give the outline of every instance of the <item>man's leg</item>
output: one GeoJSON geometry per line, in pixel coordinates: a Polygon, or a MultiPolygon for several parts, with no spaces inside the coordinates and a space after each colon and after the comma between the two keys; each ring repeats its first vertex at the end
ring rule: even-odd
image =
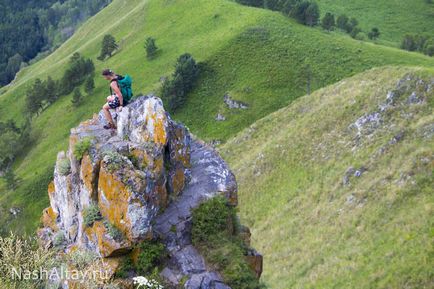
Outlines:
{"type": "Polygon", "coordinates": [[[104,114],[106,118],[110,125],[115,126],[114,123],[113,119],[110,112],[110,106],[106,103],[103,107],[104,114]]]}

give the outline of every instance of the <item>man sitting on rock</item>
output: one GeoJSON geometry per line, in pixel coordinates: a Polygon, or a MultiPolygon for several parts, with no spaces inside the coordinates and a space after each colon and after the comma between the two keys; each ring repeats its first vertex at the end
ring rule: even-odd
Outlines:
{"type": "Polygon", "coordinates": [[[108,122],[109,123],[103,127],[106,129],[116,129],[116,126],[114,122],[111,114],[109,109],[115,109],[117,113],[121,111],[124,104],[124,98],[122,94],[121,89],[118,82],[121,78],[121,76],[117,75],[110,69],[104,69],[102,73],[103,77],[110,82],[110,95],[106,98],[107,102],[103,105],[103,111],[108,122]]]}

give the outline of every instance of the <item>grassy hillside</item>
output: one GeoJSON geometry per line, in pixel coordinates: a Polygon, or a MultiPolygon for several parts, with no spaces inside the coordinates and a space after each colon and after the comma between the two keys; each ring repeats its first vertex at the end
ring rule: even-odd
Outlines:
{"type": "Polygon", "coordinates": [[[382,33],[379,42],[389,45],[395,46],[399,46],[404,35],[408,33],[413,34],[423,33],[434,37],[434,3],[429,3],[425,0],[414,0],[410,1],[402,0],[387,1],[367,0],[350,1],[344,0],[318,0],[322,16],[327,12],[332,12],[337,16],[341,14],[345,14],[350,17],[355,17],[359,22],[359,24],[363,31],[368,32],[374,27],[378,27],[382,33]]]}
{"type": "MultiPolygon", "coordinates": [[[[50,56],[22,70],[13,85],[1,89],[0,99],[2,103],[0,120],[14,119],[18,121],[22,120],[25,90],[35,78],[60,77],[70,56],[77,51],[95,61],[97,71],[109,66],[119,73],[129,73],[134,77],[136,94],[158,89],[160,77],[171,73],[176,59],[182,53],[189,52],[198,60],[206,63],[206,70],[199,81],[197,89],[190,95],[186,106],[174,116],[188,124],[193,132],[208,140],[215,139],[225,140],[260,118],[284,106],[305,93],[306,79],[303,67],[310,66],[312,77],[312,89],[317,89],[346,77],[373,67],[388,64],[422,65],[434,66],[434,59],[418,54],[356,41],[348,37],[331,34],[301,26],[278,13],[242,6],[230,1],[183,0],[167,1],[117,0],[88,21],[69,40],[50,56]],[[101,40],[106,33],[113,34],[120,42],[120,51],[106,62],[97,62],[101,40]],[[147,62],[143,45],[147,36],[155,37],[161,50],[159,58],[147,62]],[[230,93],[234,98],[249,103],[250,109],[243,111],[229,111],[222,102],[224,93],[230,93]],[[225,114],[227,121],[218,123],[213,119],[218,112],[225,114]]],[[[70,96],[63,97],[33,121],[32,144],[16,162],[14,168],[22,181],[20,187],[12,193],[1,188],[0,211],[16,205],[24,210],[17,218],[12,218],[7,214],[0,214],[0,223],[7,223],[13,228],[20,231],[32,231],[36,225],[41,209],[47,205],[45,187],[50,176],[57,152],[66,148],[70,128],[76,126],[80,120],[88,118],[101,107],[108,92],[107,84],[97,75],[95,92],[78,108],[71,107],[70,96]]]]}
{"type": "Polygon", "coordinates": [[[220,149],[235,171],[239,184],[240,205],[242,221],[251,226],[254,246],[264,253],[265,259],[263,280],[272,288],[432,288],[434,278],[432,254],[434,195],[434,130],[434,71],[430,70],[389,67],[371,70],[340,82],[297,100],[290,105],[258,121],[229,141],[220,149]]]}

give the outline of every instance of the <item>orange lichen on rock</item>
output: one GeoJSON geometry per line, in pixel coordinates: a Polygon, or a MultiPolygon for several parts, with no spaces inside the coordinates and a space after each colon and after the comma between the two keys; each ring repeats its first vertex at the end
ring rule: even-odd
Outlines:
{"type": "Polygon", "coordinates": [[[137,165],[139,169],[146,169],[150,171],[155,175],[159,175],[163,173],[164,165],[164,158],[163,154],[157,155],[157,156],[147,152],[144,148],[134,147],[130,150],[131,155],[138,161],[135,165],[137,165]]]}
{"type": "Polygon", "coordinates": [[[174,194],[175,193],[177,195],[182,191],[185,185],[185,181],[186,181],[184,172],[184,168],[181,167],[176,169],[170,181],[171,181],[171,186],[174,194]]]}
{"type": "Polygon", "coordinates": [[[93,165],[90,157],[87,153],[82,159],[81,163],[80,172],[84,185],[86,189],[89,193],[92,200],[96,200],[97,198],[97,188],[98,178],[99,168],[99,164],[93,165]]]}
{"type": "Polygon", "coordinates": [[[151,117],[154,123],[154,132],[153,139],[154,143],[164,145],[167,143],[167,133],[165,125],[166,120],[165,116],[159,117],[158,118],[156,113],[152,113],[150,117],[151,117]]]}
{"type": "Polygon", "coordinates": [[[109,171],[106,164],[102,164],[99,175],[98,190],[98,202],[102,216],[104,217],[117,227],[129,239],[133,238],[130,231],[131,225],[127,215],[129,202],[131,196],[131,192],[117,175],[110,172],[109,171]]]}
{"type": "Polygon", "coordinates": [[[55,191],[55,186],[54,181],[51,181],[48,186],[48,194],[50,199],[53,198],[55,191]]]}
{"type": "Polygon", "coordinates": [[[102,221],[95,221],[92,227],[88,227],[85,229],[85,233],[90,241],[97,244],[99,252],[102,257],[107,257],[118,256],[124,254],[130,250],[131,244],[126,240],[117,241],[112,237],[109,234],[106,227],[102,221]]]}
{"type": "Polygon", "coordinates": [[[58,229],[56,222],[58,215],[52,208],[53,207],[49,207],[45,209],[44,208],[43,213],[41,219],[41,221],[44,227],[50,228],[54,231],[57,231],[58,229]]]}

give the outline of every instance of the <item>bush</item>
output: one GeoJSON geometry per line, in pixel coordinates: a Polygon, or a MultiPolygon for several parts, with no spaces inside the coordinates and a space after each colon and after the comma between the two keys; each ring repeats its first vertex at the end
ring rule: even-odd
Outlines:
{"type": "Polygon", "coordinates": [[[194,59],[190,54],[186,53],[179,57],[175,66],[175,71],[172,76],[172,79],[166,79],[163,84],[161,90],[161,94],[164,101],[168,104],[168,108],[170,112],[176,111],[179,107],[183,105],[186,99],[187,94],[191,91],[195,84],[198,78],[199,74],[199,67],[194,59]]]}
{"type": "Polygon", "coordinates": [[[74,149],[73,153],[74,157],[78,160],[81,160],[83,157],[85,153],[87,153],[90,148],[92,144],[92,138],[88,137],[86,137],[81,140],[74,145],[74,149]]]}
{"type": "Polygon", "coordinates": [[[104,222],[103,222],[108,234],[116,241],[121,242],[124,237],[123,233],[114,225],[109,222],[108,220],[104,220],[104,222]]]}
{"type": "Polygon", "coordinates": [[[18,185],[19,181],[19,180],[12,169],[10,168],[8,169],[7,169],[3,176],[3,178],[5,181],[7,189],[12,190],[16,189],[18,185]]]}
{"type": "Polygon", "coordinates": [[[69,159],[67,158],[66,158],[59,160],[59,161],[57,165],[57,169],[60,175],[65,176],[69,174],[71,170],[71,164],[69,159]]]}
{"type": "Polygon", "coordinates": [[[347,25],[349,20],[348,16],[344,15],[346,14],[341,14],[343,15],[340,15],[337,19],[336,23],[338,28],[343,29],[341,30],[346,30],[347,25]]]}
{"type": "Polygon", "coordinates": [[[118,153],[114,151],[107,151],[105,152],[104,153],[104,157],[103,159],[106,164],[107,164],[107,168],[109,172],[113,172],[117,170],[121,167],[124,160],[123,156],[118,153]]]}
{"type": "Polygon", "coordinates": [[[259,282],[254,273],[245,260],[245,256],[247,252],[246,246],[239,237],[233,234],[233,228],[236,223],[236,216],[234,207],[229,207],[224,197],[214,197],[193,210],[192,221],[192,239],[194,244],[204,256],[208,263],[222,275],[224,280],[231,288],[238,289],[258,289],[263,287],[259,282]]]}
{"type": "Polygon", "coordinates": [[[134,270],[134,265],[131,258],[128,256],[127,256],[121,261],[120,265],[116,271],[115,276],[115,278],[119,278],[124,279],[129,277],[129,273],[134,270]]]}
{"type": "Polygon", "coordinates": [[[164,245],[160,242],[155,240],[144,241],[144,242],[140,243],[138,247],[140,251],[138,258],[137,264],[137,268],[139,272],[144,274],[151,273],[152,270],[161,263],[165,256],[165,249],[164,245]]]}
{"type": "Polygon", "coordinates": [[[83,98],[80,88],[78,88],[78,87],[74,89],[73,97],[72,98],[71,102],[75,107],[76,105],[76,107],[80,105],[83,99],[83,98]]]}
{"type": "Polygon", "coordinates": [[[368,34],[368,38],[372,40],[373,40],[377,39],[380,35],[380,32],[378,28],[374,27],[368,34]]]}
{"type": "Polygon", "coordinates": [[[220,196],[211,199],[194,209],[192,213],[192,221],[193,225],[192,232],[192,238],[195,243],[211,240],[217,232],[222,232],[228,235],[233,231],[228,224],[234,221],[236,216],[235,209],[229,206],[225,198],[220,196]]]}
{"type": "Polygon", "coordinates": [[[53,239],[53,246],[55,247],[59,247],[63,246],[66,241],[65,233],[64,232],[60,230],[55,235],[53,239]]]}
{"type": "Polygon", "coordinates": [[[83,219],[84,225],[89,227],[93,225],[94,222],[102,219],[102,217],[99,208],[97,204],[92,202],[88,207],[83,210],[83,219]]]}
{"type": "Polygon", "coordinates": [[[323,18],[321,24],[323,28],[324,29],[329,31],[334,29],[333,28],[335,27],[336,23],[335,24],[335,19],[334,15],[328,12],[327,12],[325,16],[323,18]]]}
{"type": "Polygon", "coordinates": [[[320,17],[319,8],[316,2],[306,1],[298,1],[291,10],[290,15],[290,16],[294,18],[300,23],[309,26],[314,26],[318,24],[319,18],[320,17]]]}

